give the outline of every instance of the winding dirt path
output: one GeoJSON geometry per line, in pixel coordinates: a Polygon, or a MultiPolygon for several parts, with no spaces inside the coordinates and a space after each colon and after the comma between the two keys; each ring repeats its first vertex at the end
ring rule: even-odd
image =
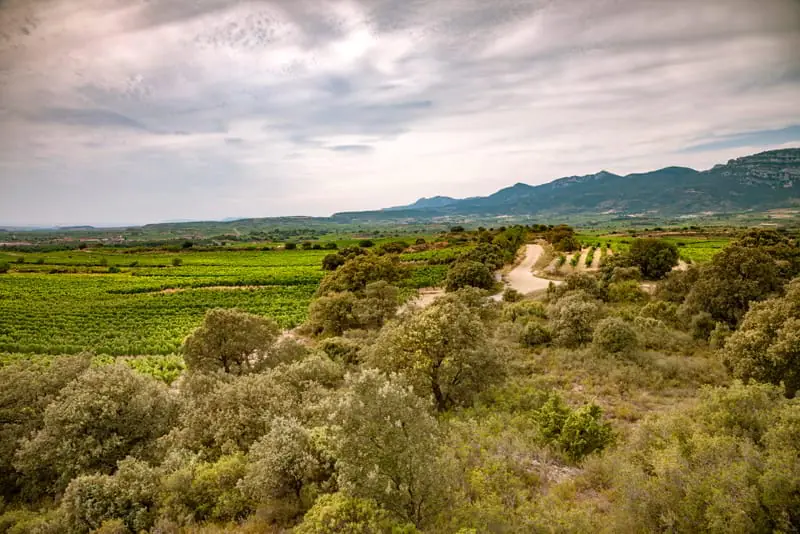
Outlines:
{"type": "MultiPolygon", "coordinates": [[[[544,251],[543,247],[537,244],[530,244],[526,246],[524,259],[506,275],[506,285],[524,294],[535,291],[547,289],[551,280],[538,277],[533,274],[532,269],[544,251]]],[[[557,284],[561,281],[552,281],[557,284]]]]}

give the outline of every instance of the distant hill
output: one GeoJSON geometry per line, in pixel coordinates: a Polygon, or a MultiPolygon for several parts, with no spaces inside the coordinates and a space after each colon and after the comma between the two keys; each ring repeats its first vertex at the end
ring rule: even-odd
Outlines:
{"type": "Polygon", "coordinates": [[[606,171],[584,176],[570,176],[537,186],[518,183],[488,196],[463,199],[444,197],[423,198],[410,205],[365,212],[349,212],[333,214],[333,219],[347,222],[395,219],[428,219],[450,216],[492,217],[501,216],[563,216],[579,214],[668,217],[708,213],[730,213],[787,207],[800,202],[800,147],[764,152],[731,160],[704,171],[681,167],[669,167],[649,172],[622,176],[606,171]]]}

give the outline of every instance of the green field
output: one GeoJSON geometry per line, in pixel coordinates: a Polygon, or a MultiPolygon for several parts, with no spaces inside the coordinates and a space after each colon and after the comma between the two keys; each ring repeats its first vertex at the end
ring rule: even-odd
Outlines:
{"type": "MultiPolygon", "coordinates": [[[[305,321],[308,305],[324,273],[321,268],[322,258],[331,251],[320,250],[268,251],[165,252],[161,251],[129,253],[125,251],[101,248],[40,253],[0,253],[0,262],[10,262],[13,271],[0,277],[0,352],[51,354],[75,353],[87,350],[100,354],[119,355],[168,354],[176,351],[185,335],[199,324],[206,310],[216,307],[233,307],[274,318],[285,329],[305,321]]],[[[440,285],[446,273],[447,265],[428,265],[425,253],[403,255],[412,266],[411,276],[401,284],[409,295],[411,288],[440,285]]]]}
{"type": "MultiPolygon", "coordinates": [[[[657,237],[675,243],[683,260],[692,263],[703,263],[708,261],[721,250],[730,243],[731,238],[723,236],[666,235],[657,237]]],[[[584,234],[577,235],[583,246],[589,247],[599,243],[600,245],[610,244],[613,251],[618,253],[627,251],[631,242],[637,237],[611,234],[584,234]]]]}

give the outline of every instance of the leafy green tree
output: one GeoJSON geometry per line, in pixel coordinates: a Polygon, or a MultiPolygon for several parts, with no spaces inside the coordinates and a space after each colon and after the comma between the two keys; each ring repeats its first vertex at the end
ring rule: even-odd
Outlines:
{"type": "Polygon", "coordinates": [[[324,336],[340,336],[347,330],[360,328],[367,329],[376,329],[381,327],[387,320],[395,315],[398,307],[398,289],[384,281],[369,282],[363,292],[355,293],[348,291],[333,293],[329,293],[314,300],[309,307],[309,316],[308,325],[313,333],[324,336]]]}
{"type": "Polygon", "coordinates": [[[284,249],[287,250],[296,250],[297,248],[297,244],[292,242],[287,242],[286,244],[285,242],[284,249]]]}
{"type": "Polygon", "coordinates": [[[118,471],[112,476],[106,475],[83,475],[72,480],[64,493],[61,503],[61,509],[65,518],[65,523],[72,533],[85,533],[93,532],[111,520],[120,520],[128,532],[148,531],[155,523],[158,494],[158,475],[146,463],[132,459],[127,459],[120,462],[118,471]]]}
{"type": "Polygon", "coordinates": [[[491,272],[502,268],[505,263],[505,255],[503,249],[496,244],[481,243],[473,249],[464,253],[459,257],[459,261],[474,261],[483,263],[491,272]]]}
{"type": "Polygon", "coordinates": [[[296,419],[279,417],[273,421],[270,431],[253,445],[248,456],[248,464],[246,473],[240,485],[242,491],[256,502],[268,502],[273,499],[291,499],[300,504],[301,508],[308,508],[319,489],[327,489],[327,483],[333,474],[333,462],[317,443],[312,432],[302,426],[296,419]]]}
{"type": "Polygon", "coordinates": [[[700,276],[700,269],[695,266],[691,266],[685,270],[675,270],[671,272],[662,280],[657,285],[655,296],[662,300],[678,304],[683,303],[700,276]]]}
{"type": "Polygon", "coordinates": [[[326,295],[326,293],[348,291],[357,292],[365,290],[367,285],[372,282],[383,281],[390,283],[396,282],[406,276],[408,270],[402,266],[396,255],[383,255],[367,254],[353,257],[335,271],[328,273],[322,281],[317,291],[318,296],[326,295]]]}
{"type": "Polygon", "coordinates": [[[741,325],[727,340],[722,353],[724,362],[734,376],[746,380],[752,379],[778,385],[783,383],[787,397],[793,397],[800,388],[800,278],[790,283],[785,296],[754,304],[744,317],[741,325]]]}
{"type": "Polygon", "coordinates": [[[44,423],[45,408],[57,398],[59,391],[89,368],[90,356],[62,356],[55,358],[50,362],[41,362],[24,359],[6,366],[0,367],[0,497],[9,500],[17,493],[30,494],[21,484],[20,475],[13,467],[13,461],[17,450],[22,440],[41,428],[44,423]]]}
{"type": "Polygon", "coordinates": [[[332,429],[339,488],[347,496],[374,500],[382,507],[404,520],[421,527],[440,511],[449,492],[439,459],[437,442],[440,433],[436,419],[430,413],[430,406],[397,376],[387,377],[376,370],[367,370],[347,378],[346,388],[335,404],[332,420],[335,424],[332,429]]]}
{"type": "Polygon", "coordinates": [[[371,240],[367,239],[363,239],[358,242],[359,247],[364,248],[370,248],[374,246],[376,244],[371,240]]]}
{"type": "Polygon", "coordinates": [[[609,302],[620,303],[631,303],[644,302],[648,300],[649,296],[646,292],[642,290],[639,282],[635,280],[629,280],[621,282],[615,282],[608,285],[607,289],[609,302]]]}
{"type": "Polygon", "coordinates": [[[520,343],[529,347],[536,347],[548,343],[552,338],[551,332],[545,327],[536,322],[531,321],[523,325],[520,334],[520,343]]]}
{"type": "Polygon", "coordinates": [[[239,374],[257,370],[266,358],[281,331],[274,320],[233,309],[216,308],[208,311],[201,326],[193,331],[185,340],[181,349],[188,369],[210,371],[221,369],[228,373],[239,374]]]}
{"type": "Polygon", "coordinates": [[[412,524],[400,525],[392,519],[389,513],[379,507],[374,500],[349,497],[341,493],[334,493],[320,496],[312,507],[305,515],[302,523],[292,531],[296,534],[415,534],[419,532],[412,524]]]}
{"type": "Polygon", "coordinates": [[[490,289],[494,286],[495,282],[491,272],[487,266],[482,263],[475,261],[467,260],[453,263],[448,270],[445,286],[447,291],[454,291],[469,286],[484,289],[490,289]]]}
{"type": "Polygon", "coordinates": [[[701,311],[709,313],[714,320],[724,322],[733,328],[739,323],[747,311],[751,302],[765,300],[781,289],[781,282],[775,262],[769,255],[759,249],[736,246],[729,246],[714,257],[711,262],[702,268],[698,278],[686,298],[685,305],[694,313],[701,311]]]}
{"type": "Polygon", "coordinates": [[[478,314],[459,301],[438,301],[428,307],[384,327],[375,343],[370,349],[367,358],[368,364],[385,371],[404,373],[419,394],[432,395],[440,412],[455,406],[469,405],[476,394],[500,380],[504,376],[504,359],[489,341],[489,335],[478,314]]]}
{"type": "Polygon", "coordinates": [[[125,365],[117,364],[90,369],[62,389],[58,396],[45,410],[42,428],[23,442],[17,454],[15,466],[24,476],[33,478],[54,492],[62,491],[71,479],[79,475],[93,473],[110,473],[119,461],[128,456],[143,459],[154,459],[158,453],[154,442],[169,431],[175,422],[177,405],[164,384],[150,377],[138,374],[125,365]]]}
{"type": "Polygon", "coordinates": [[[633,264],[639,268],[643,277],[656,280],[662,278],[671,271],[674,266],[678,265],[679,257],[678,247],[673,243],[663,240],[651,238],[633,240],[628,253],[633,264]]]}
{"type": "Polygon", "coordinates": [[[593,336],[593,345],[604,352],[614,354],[627,353],[635,349],[637,345],[637,338],[635,330],[626,322],[622,319],[617,317],[609,317],[600,321],[595,328],[593,336]]]}
{"type": "Polygon", "coordinates": [[[6,273],[10,270],[10,266],[8,262],[0,262],[0,274],[2,274],[6,273]]]}

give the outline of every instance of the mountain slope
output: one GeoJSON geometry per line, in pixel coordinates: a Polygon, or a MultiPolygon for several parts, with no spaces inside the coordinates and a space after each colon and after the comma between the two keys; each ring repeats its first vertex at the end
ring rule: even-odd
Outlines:
{"type": "Polygon", "coordinates": [[[661,216],[672,216],[711,212],[725,213],[786,207],[800,200],[800,147],[766,152],[731,160],[703,172],[684,167],[669,167],[649,172],[621,176],[605,171],[590,175],[565,177],[537,186],[518,183],[486,197],[476,197],[459,200],[448,197],[423,198],[410,205],[374,211],[335,214],[333,218],[341,220],[422,219],[446,216],[501,216],[595,214],[611,214],[630,215],[644,213],[661,216]]]}

